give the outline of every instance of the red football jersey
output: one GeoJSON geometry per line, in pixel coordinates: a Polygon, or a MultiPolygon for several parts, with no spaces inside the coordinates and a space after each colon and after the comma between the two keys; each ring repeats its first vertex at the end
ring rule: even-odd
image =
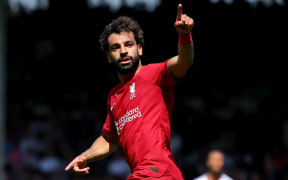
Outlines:
{"type": "Polygon", "coordinates": [[[124,84],[120,83],[111,90],[108,97],[108,114],[103,129],[103,133],[109,137],[117,135],[119,137],[120,145],[125,155],[126,160],[132,173],[127,179],[142,179],[146,177],[165,177],[178,180],[184,179],[181,172],[176,165],[170,149],[170,123],[172,115],[172,111],[174,102],[174,86],[176,82],[167,67],[167,61],[153,64],[142,67],[141,71],[137,74],[128,82],[124,84]]]}

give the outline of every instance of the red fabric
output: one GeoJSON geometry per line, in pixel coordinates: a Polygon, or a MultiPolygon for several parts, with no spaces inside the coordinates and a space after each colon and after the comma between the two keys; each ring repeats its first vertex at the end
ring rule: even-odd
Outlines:
{"type": "Polygon", "coordinates": [[[188,34],[180,34],[179,32],[179,40],[180,44],[184,45],[188,45],[192,43],[192,36],[191,32],[188,34]]]}
{"type": "Polygon", "coordinates": [[[183,175],[176,165],[170,149],[170,124],[174,100],[174,86],[176,82],[168,70],[167,61],[163,63],[151,64],[143,67],[141,71],[135,75],[133,79],[124,84],[119,84],[110,91],[108,98],[108,113],[106,121],[103,127],[103,132],[107,137],[118,136],[120,141],[120,145],[125,155],[126,160],[132,172],[128,179],[132,180],[149,178],[153,177],[158,178],[169,175],[178,180],[183,180],[183,175]]]}

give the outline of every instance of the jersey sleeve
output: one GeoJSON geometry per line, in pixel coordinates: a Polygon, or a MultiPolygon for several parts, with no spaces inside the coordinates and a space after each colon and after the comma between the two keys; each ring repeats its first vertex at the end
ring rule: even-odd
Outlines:
{"type": "MultiPolygon", "coordinates": [[[[112,139],[113,136],[117,136],[117,133],[116,128],[113,122],[113,117],[112,119],[111,115],[110,106],[109,99],[108,97],[107,106],[107,116],[104,124],[102,128],[102,131],[105,135],[107,137],[110,139],[112,139]]],[[[110,98],[110,95],[109,96],[110,98]]]]}
{"type": "Polygon", "coordinates": [[[110,139],[112,139],[112,137],[117,135],[116,133],[115,124],[114,126],[113,121],[110,117],[109,113],[107,113],[106,121],[105,122],[102,129],[103,134],[104,134],[110,139]]]}
{"type": "Polygon", "coordinates": [[[172,74],[168,68],[167,64],[168,62],[168,60],[164,61],[166,62],[152,64],[148,65],[148,66],[145,72],[144,78],[149,81],[150,81],[155,84],[157,84],[161,86],[171,86],[175,85],[177,81],[175,79],[172,75],[172,74]]]}

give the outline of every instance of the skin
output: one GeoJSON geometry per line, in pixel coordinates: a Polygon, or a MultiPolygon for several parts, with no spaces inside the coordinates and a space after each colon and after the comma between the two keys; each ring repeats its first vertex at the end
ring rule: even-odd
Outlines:
{"type": "MultiPolygon", "coordinates": [[[[108,62],[123,70],[128,70],[124,72],[118,70],[118,76],[121,83],[125,83],[132,79],[135,75],[141,71],[142,67],[140,57],[143,53],[141,44],[137,44],[133,32],[122,32],[119,34],[111,34],[108,38],[109,50],[106,55],[107,55],[108,62]]],[[[107,156],[116,151],[119,145],[119,141],[118,136],[108,138],[104,133],[103,135],[97,138],[91,146],[91,147],[81,154],[73,159],[67,166],[65,169],[67,171],[71,169],[78,174],[89,174],[90,167],[86,167],[87,163],[99,160],[107,156]]],[[[178,55],[168,60],[167,66],[170,71],[176,78],[183,78],[190,67],[193,63],[194,53],[193,43],[187,45],[183,45],[178,42],[178,55]]],[[[179,34],[184,35],[189,34],[193,28],[194,22],[192,18],[185,14],[182,14],[182,6],[183,5],[179,4],[175,24],[174,23],[175,28],[179,34]]]]}
{"type": "Polygon", "coordinates": [[[127,73],[122,73],[118,71],[118,75],[119,79],[123,84],[133,78],[142,68],[141,59],[140,61],[140,56],[142,56],[142,48],[141,44],[137,44],[133,33],[131,32],[122,32],[119,34],[113,33],[108,37],[109,51],[108,53],[107,51],[107,56],[108,62],[117,66],[117,65],[125,69],[125,68],[130,69],[130,72],[126,74],[127,73]],[[138,66],[132,69],[128,67],[133,67],[133,63],[136,63],[137,59],[139,59],[139,63],[138,66]],[[130,60],[125,60],[128,58],[130,60]]]}
{"type": "Polygon", "coordinates": [[[209,153],[207,158],[206,165],[208,169],[207,175],[209,180],[215,180],[219,179],[222,173],[224,166],[225,156],[221,151],[215,150],[209,153]]]}

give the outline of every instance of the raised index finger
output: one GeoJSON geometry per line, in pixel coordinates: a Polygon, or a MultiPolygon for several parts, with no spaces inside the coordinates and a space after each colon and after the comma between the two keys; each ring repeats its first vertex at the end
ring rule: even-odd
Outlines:
{"type": "Polygon", "coordinates": [[[182,15],[182,4],[178,4],[177,18],[178,21],[181,21],[182,15]]]}

